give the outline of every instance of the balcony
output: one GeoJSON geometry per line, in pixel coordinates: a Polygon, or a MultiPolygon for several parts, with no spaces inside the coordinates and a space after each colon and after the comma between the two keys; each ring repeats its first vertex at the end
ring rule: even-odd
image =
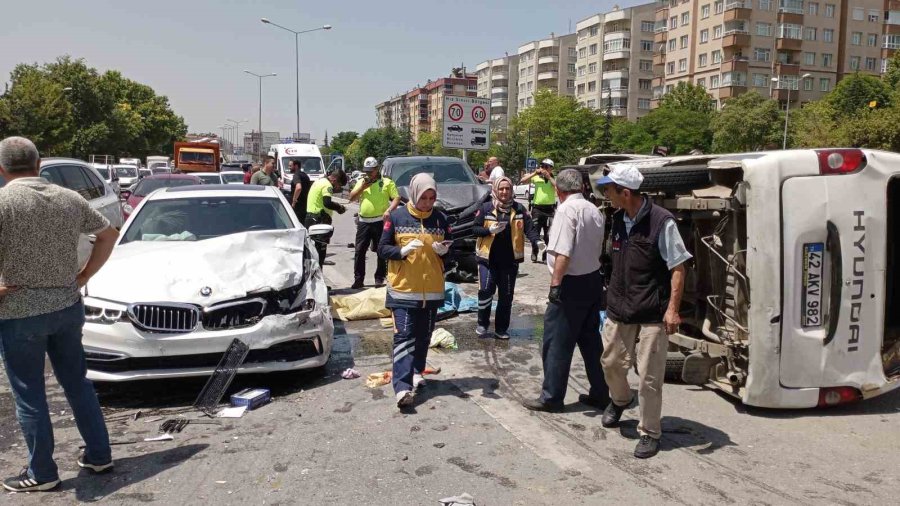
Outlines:
{"type": "Polygon", "coordinates": [[[804,17],[803,13],[794,13],[779,11],[777,15],[777,19],[778,23],[784,23],[800,25],[804,24],[804,17]]]}
{"type": "Polygon", "coordinates": [[[603,61],[609,61],[621,59],[630,59],[631,54],[629,49],[623,49],[621,50],[605,51],[603,55],[603,61]]]}
{"type": "Polygon", "coordinates": [[[630,19],[631,9],[621,9],[614,11],[608,13],[604,15],[604,22],[607,23],[624,20],[630,19]]]}
{"type": "Polygon", "coordinates": [[[736,47],[746,47],[750,45],[750,35],[749,33],[736,30],[726,32],[722,39],[722,44],[723,48],[736,47]]]}
{"type": "Polygon", "coordinates": [[[730,72],[742,72],[746,73],[748,71],[749,63],[747,58],[735,58],[725,61],[721,65],[721,73],[730,72]]]}
{"type": "Polygon", "coordinates": [[[802,44],[802,40],[795,38],[784,38],[780,37],[776,39],[775,46],[777,51],[797,51],[801,50],[802,44]]]}
{"type": "Polygon", "coordinates": [[[747,92],[747,88],[746,83],[742,84],[735,84],[727,86],[721,86],[718,88],[719,98],[722,99],[732,98],[747,92]]]}
{"type": "Polygon", "coordinates": [[[509,78],[508,74],[502,73],[493,73],[491,77],[492,82],[493,81],[504,80],[508,80],[509,78]]]}
{"type": "Polygon", "coordinates": [[[560,39],[546,39],[548,40],[543,40],[538,42],[538,49],[542,48],[559,47],[560,43],[560,39]]]}
{"type": "Polygon", "coordinates": [[[787,101],[789,96],[791,101],[794,102],[798,100],[799,96],[799,90],[791,90],[784,88],[773,88],[770,94],[771,98],[781,101],[787,101]]]}
{"type": "Polygon", "coordinates": [[[752,13],[752,4],[750,1],[746,2],[740,1],[730,1],[725,4],[724,19],[725,22],[739,20],[747,20],[751,19],[752,13]]]}
{"type": "Polygon", "coordinates": [[[602,75],[604,79],[628,78],[628,69],[610,69],[608,70],[604,70],[602,75]]]}
{"type": "Polygon", "coordinates": [[[553,55],[551,56],[543,56],[539,58],[538,59],[538,65],[549,64],[558,64],[560,60],[559,56],[553,55]]]}
{"type": "Polygon", "coordinates": [[[628,98],[628,87],[620,87],[618,88],[612,88],[614,89],[606,88],[602,89],[601,96],[609,98],[628,98]]]}
{"type": "Polygon", "coordinates": [[[508,93],[508,87],[503,86],[505,87],[495,87],[491,89],[491,95],[504,94],[508,93]]]}
{"type": "Polygon", "coordinates": [[[665,83],[665,77],[663,76],[657,76],[652,79],[652,87],[655,89],[662,89],[665,83]]]}
{"type": "Polygon", "coordinates": [[[774,73],[777,76],[794,76],[800,74],[800,64],[776,63],[774,73]]]}
{"type": "Polygon", "coordinates": [[[538,73],[537,77],[538,81],[549,80],[558,80],[560,74],[556,71],[547,71],[538,73]]]}
{"type": "Polygon", "coordinates": [[[603,38],[604,42],[617,39],[626,38],[630,38],[631,33],[629,28],[613,28],[610,32],[605,32],[603,38]]]}
{"type": "Polygon", "coordinates": [[[492,100],[491,105],[492,109],[495,108],[506,108],[508,105],[508,100],[506,99],[496,99],[492,100]]]}
{"type": "Polygon", "coordinates": [[[653,57],[653,65],[656,66],[664,66],[666,62],[666,55],[664,54],[655,54],[653,57]]]}

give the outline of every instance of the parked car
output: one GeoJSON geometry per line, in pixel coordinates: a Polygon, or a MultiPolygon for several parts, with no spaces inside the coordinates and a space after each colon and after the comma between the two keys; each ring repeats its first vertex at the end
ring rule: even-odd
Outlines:
{"type": "Polygon", "coordinates": [[[89,380],[111,382],[164,378],[209,376],[234,338],[240,339],[251,348],[237,373],[255,373],[309,369],[322,370],[331,354],[334,330],[325,283],[310,234],[332,232],[330,225],[317,225],[310,233],[302,226],[277,188],[247,185],[230,187],[204,186],[161,189],[144,200],[126,224],[107,264],[84,288],[86,322],[83,336],[89,380]]]}
{"type": "Polygon", "coordinates": [[[158,165],[149,169],[152,175],[171,174],[172,170],[166,165],[158,165]]]}
{"type": "Polygon", "coordinates": [[[98,173],[112,188],[116,195],[120,195],[121,189],[117,173],[110,164],[93,163],[92,166],[98,173]]]}
{"type": "Polygon", "coordinates": [[[145,177],[153,175],[153,171],[151,169],[147,168],[142,168],[138,170],[139,179],[140,178],[141,179],[145,177]]]}
{"type": "Polygon", "coordinates": [[[131,190],[123,190],[122,195],[125,202],[122,208],[123,215],[126,220],[134,211],[143,199],[154,191],[161,188],[196,185],[203,184],[201,179],[194,175],[188,174],[168,174],[166,175],[157,175],[145,177],[131,190]]]}
{"type": "Polygon", "coordinates": [[[64,158],[48,158],[41,161],[39,175],[52,183],[65,187],[77,192],[89,202],[91,206],[105,216],[114,228],[120,229],[124,223],[119,197],[114,190],[90,164],[79,160],[64,158]]]}
{"type": "MultiPolygon", "coordinates": [[[[196,173],[192,173],[192,175],[197,176],[201,180],[203,184],[224,184],[223,177],[218,173],[202,173],[198,172],[196,173]]],[[[243,179],[243,174],[241,176],[243,179]]]]}
{"type": "Polygon", "coordinates": [[[645,177],[640,190],[676,215],[679,229],[694,259],[688,263],[680,333],[672,334],[666,375],[693,384],[704,384],[740,399],[744,404],[773,408],[803,408],[832,405],[875,397],[900,387],[900,273],[900,175],[900,154],[873,150],[849,149],[820,149],[716,155],[688,156],[613,163],[597,172],[592,181],[618,163],[634,163],[645,177]]]}
{"type": "Polygon", "coordinates": [[[221,178],[225,184],[243,184],[244,178],[244,171],[225,171],[220,173],[221,174],[221,178]]]}
{"type": "Polygon", "coordinates": [[[435,206],[446,214],[452,228],[450,239],[454,240],[448,260],[448,271],[457,275],[460,280],[471,281],[477,278],[477,265],[475,259],[475,238],[472,231],[476,213],[482,203],[490,197],[490,186],[479,182],[466,162],[458,158],[448,157],[410,156],[408,157],[387,157],[383,163],[382,174],[395,182],[402,200],[406,202],[409,198],[409,183],[414,175],[423,172],[432,174],[437,184],[438,197],[435,206]]]}
{"type": "Polygon", "coordinates": [[[128,164],[120,164],[118,165],[114,165],[113,167],[119,180],[120,188],[122,190],[129,190],[140,180],[138,167],[128,164]]]}

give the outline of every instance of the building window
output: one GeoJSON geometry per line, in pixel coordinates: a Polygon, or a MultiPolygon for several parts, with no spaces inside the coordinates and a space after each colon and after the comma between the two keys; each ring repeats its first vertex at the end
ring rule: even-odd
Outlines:
{"type": "Polygon", "coordinates": [[[828,78],[820,78],[820,91],[824,92],[828,92],[829,91],[830,83],[830,79],[828,78]]]}
{"type": "Polygon", "coordinates": [[[669,21],[669,25],[670,29],[676,29],[678,25],[677,22],[677,16],[672,16],[669,21]]]}
{"type": "Polygon", "coordinates": [[[651,106],[650,99],[644,98],[639,98],[638,101],[638,108],[642,110],[649,110],[651,106]]]}
{"type": "Polygon", "coordinates": [[[700,42],[701,44],[706,43],[709,41],[709,29],[705,29],[700,31],[700,42]]]}
{"type": "Polygon", "coordinates": [[[716,50],[712,52],[712,63],[715,64],[720,64],[722,61],[722,53],[720,50],[716,50]]]}
{"type": "Polygon", "coordinates": [[[705,78],[699,78],[698,80],[697,78],[696,84],[697,86],[705,88],[706,84],[706,82],[705,78]]]}
{"type": "Polygon", "coordinates": [[[652,52],[653,50],[653,41],[651,40],[642,40],[640,41],[641,47],[641,51],[646,52],[652,52]]]}
{"type": "Polygon", "coordinates": [[[644,32],[653,33],[655,29],[655,22],[651,21],[642,21],[641,24],[641,31],[644,32]]]}
{"type": "Polygon", "coordinates": [[[527,84],[527,91],[531,92],[534,88],[534,81],[529,81],[527,84]]]}
{"type": "Polygon", "coordinates": [[[583,95],[585,92],[585,85],[583,84],[579,84],[577,87],[577,94],[579,95],[583,95]]]}
{"type": "Polygon", "coordinates": [[[717,0],[714,4],[714,10],[715,14],[722,14],[724,10],[724,0],[717,0]]]}
{"type": "Polygon", "coordinates": [[[865,69],[868,71],[875,71],[877,62],[876,58],[867,57],[865,61],[865,69]]]}
{"type": "Polygon", "coordinates": [[[586,68],[587,67],[583,65],[578,67],[577,76],[579,77],[583,77],[585,74],[586,68]]]}
{"type": "Polygon", "coordinates": [[[604,53],[608,53],[613,52],[626,50],[630,49],[630,39],[616,39],[603,43],[603,49],[604,53]]]}
{"type": "Polygon", "coordinates": [[[812,91],[814,83],[812,78],[807,78],[803,80],[804,86],[804,90],[807,91],[812,91]]]}
{"type": "Polygon", "coordinates": [[[648,72],[652,71],[652,67],[653,65],[652,60],[639,60],[639,70],[644,72],[648,72]]]}
{"type": "Polygon", "coordinates": [[[525,106],[525,100],[523,99],[519,99],[519,107],[522,108],[525,106]]]}
{"type": "Polygon", "coordinates": [[[599,27],[597,26],[592,26],[590,29],[590,37],[597,36],[599,32],[599,27]]]}
{"type": "Polygon", "coordinates": [[[589,54],[593,56],[594,55],[596,55],[598,51],[598,47],[596,43],[595,44],[591,44],[589,48],[589,54]]]}
{"type": "Polygon", "coordinates": [[[526,98],[526,106],[531,106],[533,101],[533,97],[530,96],[526,98]]]}
{"type": "Polygon", "coordinates": [[[576,48],[570,47],[568,53],[569,51],[569,57],[573,59],[576,58],[577,58],[577,52],[576,48]]]}
{"type": "Polygon", "coordinates": [[[766,62],[770,61],[771,54],[771,50],[767,48],[754,48],[754,60],[761,62],[766,62]]]}
{"type": "Polygon", "coordinates": [[[595,74],[597,71],[597,63],[590,63],[588,66],[588,73],[591,74],[595,74]]]}
{"type": "Polygon", "coordinates": [[[832,29],[823,29],[823,41],[828,43],[832,43],[834,39],[834,30],[832,29]]]}
{"type": "Polygon", "coordinates": [[[675,62],[669,62],[668,64],[667,62],[666,73],[669,74],[674,74],[675,70],[675,62]]]}
{"type": "Polygon", "coordinates": [[[832,54],[823,53],[822,56],[822,66],[827,68],[831,66],[832,60],[832,54]]]}
{"type": "Polygon", "coordinates": [[[754,73],[752,76],[753,80],[753,86],[756,87],[764,88],[768,87],[768,83],[769,79],[767,74],[754,73]]]}
{"type": "Polygon", "coordinates": [[[802,31],[803,27],[801,25],[789,24],[780,24],[778,27],[778,38],[795,39],[802,39],[803,35],[802,31]]]}
{"type": "Polygon", "coordinates": [[[743,72],[726,72],[722,74],[722,86],[728,87],[729,86],[747,86],[746,78],[746,74],[743,72]]]}
{"type": "Polygon", "coordinates": [[[588,83],[588,87],[587,87],[589,92],[595,92],[596,90],[596,81],[591,81],[588,83]]]}
{"type": "Polygon", "coordinates": [[[887,35],[887,34],[883,36],[883,48],[888,49],[900,49],[900,35],[887,35]]]}
{"type": "Polygon", "coordinates": [[[816,53],[814,52],[805,52],[804,55],[804,65],[810,66],[814,66],[815,64],[816,57],[816,53]]]}
{"type": "Polygon", "coordinates": [[[710,76],[710,89],[717,89],[719,86],[719,76],[717,75],[712,75],[714,76],[710,76]]]}
{"type": "Polygon", "coordinates": [[[687,59],[680,59],[678,63],[679,71],[680,72],[686,72],[687,70],[687,59]]]}
{"type": "Polygon", "coordinates": [[[587,55],[587,48],[583,47],[578,50],[578,58],[580,59],[584,59],[587,55]]]}
{"type": "Polygon", "coordinates": [[[701,18],[704,19],[709,18],[710,14],[710,6],[711,5],[707,4],[701,7],[701,18]]]}
{"type": "Polygon", "coordinates": [[[868,47],[876,47],[877,45],[878,34],[868,34],[867,43],[868,47]]]}
{"type": "Polygon", "coordinates": [[[771,0],[759,0],[759,9],[762,10],[767,11],[771,11],[772,9],[771,0]]]}
{"type": "Polygon", "coordinates": [[[722,36],[722,29],[723,31],[722,25],[718,25],[713,27],[713,38],[716,39],[720,39],[722,36]]]}
{"type": "Polygon", "coordinates": [[[851,44],[853,45],[857,45],[857,46],[861,45],[862,36],[862,32],[852,32],[851,39],[851,44]]]}
{"type": "Polygon", "coordinates": [[[689,16],[690,18],[689,12],[683,12],[681,16],[681,26],[687,26],[689,23],[689,16]]]}
{"type": "Polygon", "coordinates": [[[825,14],[824,14],[826,18],[834,18],[835,14],[835,5],[833,4],[825,4],[825,14]]]}
{"type": "Polygon", "coordinates": [[[756,22],[756,34],[760,36],[771,36],[771,24],[763,22],[756,22]]]}
{"type": "Polygon", "coordinates": [[[639,85],[639,89],[647,91],[651,90],[651,87],[652,81],[648,79],[639,79],[638,81],[639,85]]]}
{"type": "Polygon", "coordinates": [[[851,56],[849,61],[850,65],[850,69],[855,71],[860,69],[860,62],[861,58],[858,56],[851,56]]]}
{"type": "Polygon", "coordinates": [[[520,77],[525,77],[526,71],[526,69],[525,68],[521,68],[520,71],[520,77]]]}
{"type": "Polygon", "coordinates": [[[817,38],[817,29],[813,27],[806,27],[804,30],[804,39],[808,41],[815,41],[817,38]]]}
{"type": "Polygon", "coordinates": [[[596,99],[589,99],[587,102],[587,107],[592,108],[596,108],[596,99]]]}
{"type": "Polygon", "coordinates": [[[869,11],[868,20],[869,22],[878,23],[880,18],[879,11],[870,9],[869,11]]]}
{"type": "Polygon", "coordinates": [[[853,8],[852,13],[852,19],[858,21],[863,21],[865,18],[865,10],[862,8],[853,8]]]}
{"type": "Polygon", "coordinates": [[[706,53],[705,53],[698,55],[698,67],[705,67],[707,66],[708,58],[706,53]]]}
{"type": "Polygon", "coordinates": [[[575,75],[576,73],[576,65],[573,63],[569,63],[567,68],[570,75],[575,75]]]}
{"type": "Polygon", "coordinates": [[[688,46],[688,37],[689,36],[685,35],[680,37],[680,48],[685,50],[688,46]]]}
{"type": "Polygon", "coordinates": [[[814,16],[818,15],[819,5],[819,4],[814,2],[810,2],[808,5],[808,9],[809,15],[814,16]]]}
{"type": "Polygon", "coordinates": [[[534,67],[533,66],[529,66],[527,69],[527,75],[529,76],[533,75],[534,71],[534,67]]]}
{"type": "Polygon", "coordinates": [[[676,39],[670,39],[668,43],[668,51],[674,51],[676,48],[676,43],[677,43],[676,39]]]}

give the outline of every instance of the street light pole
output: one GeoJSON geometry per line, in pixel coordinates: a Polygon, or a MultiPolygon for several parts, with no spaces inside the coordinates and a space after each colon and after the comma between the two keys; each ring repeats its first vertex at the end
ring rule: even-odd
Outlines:
{"type": "MultiPolygon", "coordinates": [[[[787,96],[786,109],[784,129],[783,138],[783,150],[786,150],[788,131],[789,115],[790,109],[791,91],[792,91],[790,86],[788,86],[787,91],[787,96]]],[[[799,87],[800,81],[811,77],[811,74],[808,73],[801,76],[797,82],[798,88],[798,96],[799,94],[799,87]]],[[[778,75],[780,76],[771,79],[773,81],[779,84],[782,76],[778,75]]]]}
{"type": "Polygon", "coordinates": [[[234,138],[233,149],[235,145],[236,146],[239,141],[240,125],[249,121],[250,120],[246,120],[238,121],[231,119],[226,119],[226,121],[230,123],[234,123],[234,138]]]}
{"type": "Polygon", "coordinates": [[[261,22],[265,24],[269,24],[273,26],[284,30],[294,34],[295,38],[295,78],[296,100],[296,131],[298,138],[300,134],[300,108],[299,101],[300,97],[299,80],[299,36],[302,34],[322,30],[329,30],[333,27],[327,24],[321,27],[307,30],[298,31],[290,29],[275,23],[266,18],[261,18],[261,22]]]}
{"type": "Polygon", "coordinates": [[[258,122],[258,128],[259,140],[257,150],[258,162],[262,163],[262,130],[261,126],[262,108],[262,79],[266,77],[273,77],[277,75],[276,73],[264,74],[266,75],[257,74],[248,70],[244,70],[244,72],[257,78],[258,82],[259,97],[258,101],[259,105],[258,122]]]}

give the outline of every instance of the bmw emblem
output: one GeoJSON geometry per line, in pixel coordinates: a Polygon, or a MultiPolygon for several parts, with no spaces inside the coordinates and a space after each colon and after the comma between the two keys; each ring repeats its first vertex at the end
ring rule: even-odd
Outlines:
{"type": "Polygon", "coordinates": [[[202,296],[206,297],[210,296],[212,292],[211,288],[207,286],[208,287],[205,287],[201,288],[200,293],[202,296]]]}

